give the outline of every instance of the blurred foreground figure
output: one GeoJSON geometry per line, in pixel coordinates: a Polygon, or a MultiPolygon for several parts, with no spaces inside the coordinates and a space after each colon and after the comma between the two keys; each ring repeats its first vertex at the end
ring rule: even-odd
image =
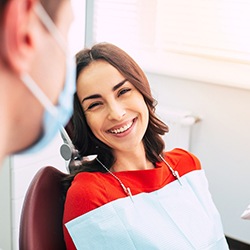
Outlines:
{"type": "Polygon", "coordinates": [[[65,125],[72,113],[72,99],[75,88],[75,66],[70,62],[67,47],[67,37],[70,25],[73,19],[71,5],[69,0],[0,0],[0,113],[0,165],[5,156],[15,153],[37,152],[49,143],[58,131],[61,125],[65,125]]]}

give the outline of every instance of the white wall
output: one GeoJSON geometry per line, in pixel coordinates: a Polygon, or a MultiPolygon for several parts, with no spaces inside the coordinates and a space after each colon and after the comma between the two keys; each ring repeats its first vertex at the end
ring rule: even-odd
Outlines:
{"type": "Polygon", "coordinates": [[[73,8],[74,19],[69,32],[68,36],[69,40],[68,39],[69,44],[69,48],[71,55],[75,55],[78,51],[84,48],[85,36],[85,17],[86,5],[86,1],[84,0],[71,0],[72,10],[73,8]]]}
{"type": "Polygon", "coordinates": [[[0,167],[0,249],[4,250],[11,249],[12,249],[11,220],[11,188],[10,181],[9,183],[11,173],[10,166],[10,162],[9,158],[7,158],[0,167]]]}
{"type": "Polygon", "coordinates": [[[250,243],[250,221],[241,220],[240,216],[250,202],[250,104],[250,90],[246,90],[181,79],[153,74],[147,74],[152,87],[154,96],[158,100],[160,109],[169,106],[186,110],[190,110],[194,114],[200,116],[202,120],[200,123],[196,124],[192,132],[191,145],[191,150],[200,160],[206,172],[210,185],[210,189],[215,203],[221,215],[226,235],[243,242],[250,243]]]}

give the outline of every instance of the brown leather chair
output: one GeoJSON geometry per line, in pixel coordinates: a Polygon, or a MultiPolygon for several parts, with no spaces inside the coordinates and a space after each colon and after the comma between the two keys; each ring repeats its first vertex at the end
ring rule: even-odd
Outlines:
{"type": "Polygon", "coordinates": [[[62,221],[64,204],[62,183],[61,182],[62,178],[67,175],[53,167],[45,167],[40,169],[34,177],[28,189],[23,205],[20,224],[19,241],[19,250],[62,250],[66,248],[63,236],[62,221]]]}

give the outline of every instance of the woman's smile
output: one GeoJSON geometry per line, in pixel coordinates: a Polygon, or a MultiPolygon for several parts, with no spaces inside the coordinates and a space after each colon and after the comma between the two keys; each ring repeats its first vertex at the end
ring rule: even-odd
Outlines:
{"type": "Polygon", "coordinates": [[[138,118],[134,118],[134,119],[128,122],[127,122],[124,124],[116,126],[108,130],[107,132],[118,136],[124,136],[128,134],[132,129],[133,126],[137,119],[138,118]]]}

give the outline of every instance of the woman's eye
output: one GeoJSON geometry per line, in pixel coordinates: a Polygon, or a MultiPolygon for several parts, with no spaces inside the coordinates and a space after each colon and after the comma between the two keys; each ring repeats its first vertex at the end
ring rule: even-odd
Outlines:
{"type": "Polygon", "coordinates": [[[124,95],[126,93],[132,90],[129,88],[125,88],[127,89],[123,89],[119,91],[118,96],[124,95]]]}
{"type": "Polygon", "coordinates": [[[102,104],[99,102],[94,102],[96,103],[91,103],[87,108],[87,110],[91,110],[96,107],[102,104]]]}

